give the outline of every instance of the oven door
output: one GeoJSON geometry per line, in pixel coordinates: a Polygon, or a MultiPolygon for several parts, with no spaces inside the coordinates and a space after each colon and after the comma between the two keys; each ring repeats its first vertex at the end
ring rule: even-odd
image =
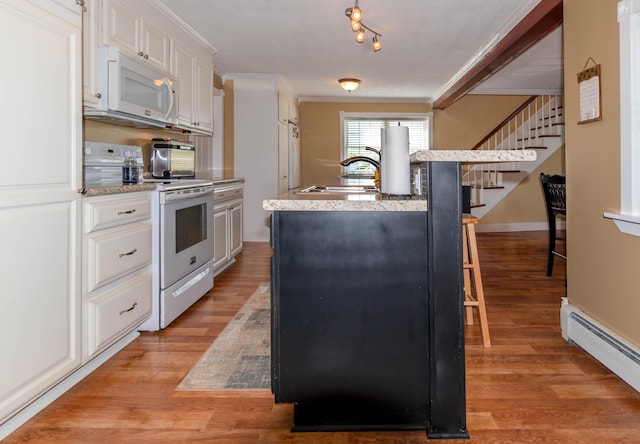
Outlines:
{"type": "Polygon", "coordinates": [[[192,188],[160,192],[160,238],[160,289],[165,289],[180,279],[213,259],[214,250],[213,227],[213,187],[207,187],[192,188]]]}

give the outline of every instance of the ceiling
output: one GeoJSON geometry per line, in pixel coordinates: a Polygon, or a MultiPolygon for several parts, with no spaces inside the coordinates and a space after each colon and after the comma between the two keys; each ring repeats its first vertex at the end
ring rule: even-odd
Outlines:
{"type": "MultiPolygon", "coordinates": [[[[482,64],[513,30],[545,2],[561,3],[557,0],[367,0],[360,0],[359,5],[363,13],[363,23],[381,34],[382,51],[374,52],[371,46],[372,33],[367,30],[364,44],[356,44],[345,9],[354,6],[354,0],[316,1],[312,0],[159,0],[192,27],[217,49],[214,58],[216,72],[222,76],[234,74],[277,74],[282,76],[301,100],[388,100],[434,102],[453,88],[477,66],[482,64]],[[340,88],[337,78],[354,77],[362,80],[360,88],[349,94],[340,88]]],[[[491,71],[496,73],[479,84],[477,79],[463,86],[465,92],[499,94],[525,94],[561,92],[563,88],[561,26],[552,32],[544,31],[537,42],[505,67],[494,64],[491,71]]],[[[486,69],[479,77],[486,77],[486,69]]]]}

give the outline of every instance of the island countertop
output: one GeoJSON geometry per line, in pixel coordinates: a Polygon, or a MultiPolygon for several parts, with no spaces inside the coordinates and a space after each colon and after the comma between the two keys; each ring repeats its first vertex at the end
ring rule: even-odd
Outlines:
{"type": "Polygon", "coordinates": [[[263,200],[263,209],[270,211],[427,211],[427,202],[425,196],[388,196],[377,193],[332,194],[328,193],[300,193],[293,190],[288,193],[282,194],[276,198],[263,200]]]}
{"type": "Polygon", "coordinates": [[[430,162],[450,162],[473,163],[490,163],[505,162],[528,161],[535,161],[537,157],[537,153],[533,150],[525,150],[491,150],[487,151],[477,150],[434,150],[418,151],[410,156],[411,163],[430,162]]]}
{"type": "MultiPolygon", "coordinates": [[[[393,196],[376,193],[333,194],[327,193],[300,193],[294,190],[263,201],[263,209],[269,211],[427,211],[427,206],[426,196],[393,196]]],[[[459,150],[431,150],[417,152],[411,155],[410,163],[437,162],[486,163],[524,161],[534,161],[538,155],[532,150],[511,150],[493,151],[459,150]]]]}

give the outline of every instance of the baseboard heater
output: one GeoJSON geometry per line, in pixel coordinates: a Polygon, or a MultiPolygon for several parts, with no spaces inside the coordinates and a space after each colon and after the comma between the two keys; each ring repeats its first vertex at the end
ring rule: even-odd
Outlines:
{"type": "Polygon", "coordinates": [[[568,303],[567,298],[563,298],[560,314],[560,318],[563,338],[571,343],[575,343],[613,372],[638,392],[640,392],[640,351],[612,332],[591,318],[576,307],[568,303]]]}

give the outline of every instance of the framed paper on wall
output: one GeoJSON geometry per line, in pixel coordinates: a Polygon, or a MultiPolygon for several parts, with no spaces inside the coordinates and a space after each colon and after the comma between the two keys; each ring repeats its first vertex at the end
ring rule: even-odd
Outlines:
{"type": "Polygon", "coordinates": [[[602,120],[601,105],[601,65],[597,64],[580,72],[577,75],[579,87],[580,109],[580,116],[578,124],[583,124],[592,122],[602,120]]]}

